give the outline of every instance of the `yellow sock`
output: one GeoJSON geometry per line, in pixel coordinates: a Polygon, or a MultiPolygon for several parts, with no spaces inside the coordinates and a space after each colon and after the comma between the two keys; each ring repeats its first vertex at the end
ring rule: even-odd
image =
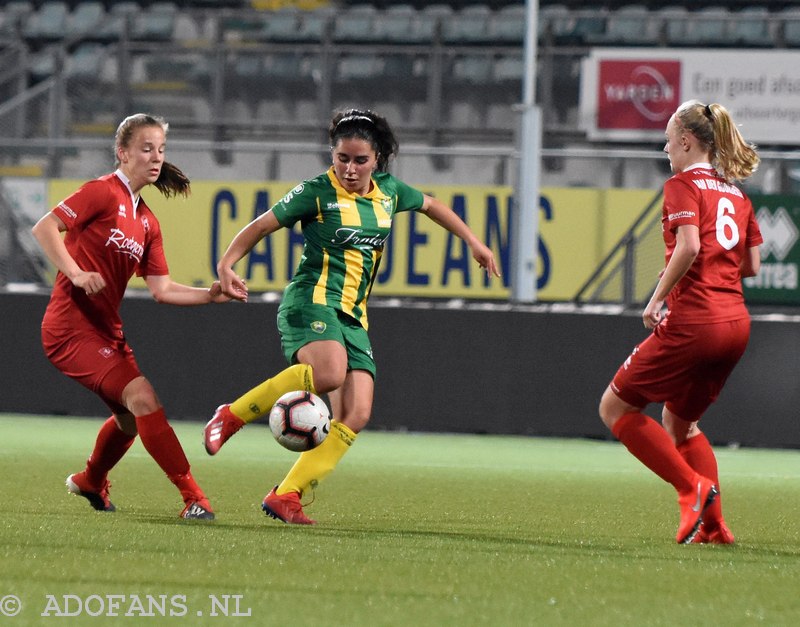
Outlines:
{"type": "Polygon", "coordinates": [[[232,403],[230,407],[231,412],[246,423],[251,422],[263,416],[270,411],[275,402],[285,393],[297,390],[303,390],[315,393],[313,382],[313,370],[311,366],[306,364],[296,364],[289,367],[247,392],[232,403]]]}
{"type": "Polygon", "coordinates": [[[309,487],[315,488],[320,481],[332,471],[352,445],[357,435],[351,429],[334,419],[331,423],[331,430],[328,436],[322,444],[316,448],[302,453],[283,481],[276,490],[276,494],[281,495],[290,492],[298,492],[302,495],[309,487]]]}

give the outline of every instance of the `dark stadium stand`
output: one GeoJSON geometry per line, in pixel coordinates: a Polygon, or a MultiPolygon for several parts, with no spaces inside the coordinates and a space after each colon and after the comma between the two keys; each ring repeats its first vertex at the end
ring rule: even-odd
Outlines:
{"type": "MultiPolygon", "coordinates": [[[[160,112],[199,137],[215,136],[224,127],[227,137],[294,136],[307,138],[332,108],[361,99],[375,100],[374,80],[389,81],[390,88],[376,100],[398,114],[407,137],[444,144],[462,140],[512,141],[517,117],[511,107],[521,99],[526,5],[522,2],[352,2],[342,3],[241,0],[81,2],[42,0],[5,2],[0,7],[0,90],[10,97],[55,75],[65,78],[67,111],[64,130],[69,135],[104,134],[121,113],[135,106],[160,112]]],[[[800,48],[800,2],[661,2],[541,0],[538,18],[539,69],[537,93],[544,114],[545,140],[551,145],[579,135],[576,125],[581,60],[593,46],[800,48]]]]}

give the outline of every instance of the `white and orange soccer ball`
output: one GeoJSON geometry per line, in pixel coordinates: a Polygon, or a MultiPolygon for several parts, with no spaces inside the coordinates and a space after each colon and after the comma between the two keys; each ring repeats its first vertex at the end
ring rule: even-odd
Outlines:
{"type": "Polygon", "coordinates": [[[307,391],[292,391],[281,396],[271,409],[269,416],[269,426],[277,442],[287,449],[297,452],[303,452],[314,448],[323,442],[329,433],[331,419],[329,409],[321,398],[307,391]]]}

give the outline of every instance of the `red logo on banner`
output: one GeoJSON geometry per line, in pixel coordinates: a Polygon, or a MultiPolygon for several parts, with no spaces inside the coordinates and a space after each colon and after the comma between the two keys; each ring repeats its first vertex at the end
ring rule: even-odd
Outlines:
{"type": "Polygon", "coordinates": [[[681,65],[679,61],[641,60],[599,60],[598,129],[664,129],[668,120],[680,103],[680,79],[681,65]]]}

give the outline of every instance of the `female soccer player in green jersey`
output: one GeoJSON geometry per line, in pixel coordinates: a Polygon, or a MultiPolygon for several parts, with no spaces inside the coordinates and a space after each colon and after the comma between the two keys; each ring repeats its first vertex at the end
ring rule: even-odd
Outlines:
{"type": "Polygon", "coordinates": [[[302,453],[284,480],[265,497],[262,507],[267,515],[291,524],[314,524],[303,512],[300,497],[332,471],[370,419],[376,370],[368,335],[367,301],[395,213],[411,210],[419,211],[467,243],[475,260],[491,275],[500,276],[492,252],[446,204],[409,186],[387,172],[390,159],[399,147],[387,120],[373,112],[354,109],[336,113],[330,124],[329,133],[333,164],[326,172],[299,184],[270,209],[238,232],[216,267],[224,293],[237,300],[247,301],[247,287],[232,267],[265,236],[301,220],[305,249],[294,277],[285,290],[278,314],[278,326],[284,354],[290,366],[229,404],[220,406],[204,429],[205,450],[213,456],[229,438],[249,422],[267,415],[279,396],[298,389],[328,395],[334,416],[330,434],[318,448],[302,453]]]}

